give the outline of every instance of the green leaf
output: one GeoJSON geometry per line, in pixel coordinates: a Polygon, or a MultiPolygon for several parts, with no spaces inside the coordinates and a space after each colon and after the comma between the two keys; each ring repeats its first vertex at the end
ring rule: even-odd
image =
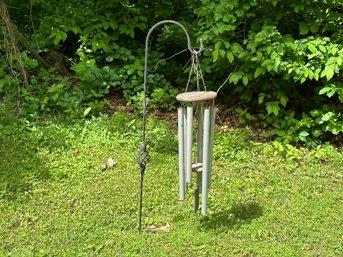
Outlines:
{"type": "Polygon", "coordinates": [[[306,131],[301,131],[299,134],[299,136],[305,137],[309,136],[309,133],[306,131]]]}
{"type": "Polygon", "coordinates": [[[64,31],[60,30],[61,31],[57,31],[59,32],[57,33],[61,40],[64,41],[66,40],[67,36],[67,35],[64,31]]]}
{"type": "Polygon", "coordinates": [[[219,49],[222,44],[222,41],[217,41],[215,44],[215,49],[219,49]]]}
{"type": "Polygon", "coordinates": [[[0,93],[2,89],[8,82],[8,80],[6,79],[0,79],[0,93]]]}
{"type": "Polygon", "coordinates": [[[60,94],[56,93],[52,95],[51,98],[55,101],[58,99],[59,95],[60,94]]]}
{"type": "Polygon", "coordinates": [[[309,70],[304,67],[303,68],[302,72],[303,70],[303,74],[304,78],[307,78],[309,75],[309,70]]]}
{"type": "Polygon", "coordinates": [[[279,57],[277,57],[276,59],[275,57],[274,64],[274,69],[276,73],[277,71],[281,61],[279,57]]]}
{"type": "Polygon", "coordinates": [[[244,51],[240,44],[236,43],[233,43],[231,46],[232,52],[237,56],[239,56],[240,53],[244,51]]]}
{"type": "Polygon", "coordinates": [[[328,121],[334,114],[331,112],[327,112],[329,113],[324,114],[321,119],[323,121],[328,121]]]}
{"type": "Polygon", "coordinates": [[[318,46],[321,52],[326,53],[326,49],[325,46],[321,45],[318,46]]]}
{"type": "Polygon", "coordinates": [[[276,106],[277,105],[273,106],[272,110],[275,115],[277,116],[279,112],[280,108],[278,105],[276,106]]]}
{"type": "Polygon", "coordinates": [[[230,50],[229,53],[228,51],[226,55],[230,63],[232,63],[234,59],[234,56],[232,52],[230,50]]]}
{"type": "Polygon", "coordinates": [[[266,109],[268,113],[269,114],[273,113],[276,117],[278,114],[280,109],[279,105],[279,101],[273,101],[275,102],[270,102],[266,103],[266,109]]]}
{"type": "Polygon", "coordinates": [[[314,75],[315,76],[313,76],[316,81],[318,81],[319,80],[320,68],[319,68],[315,70],[314,75]]]}
{"type": "Polygon", "coordinates": [[[58,36],[55,36],[53,40],[53,43],[56,45],[59,43],[60,39],[58,36]]]}
{"type": "Polygon", "coordinates": [[[331,90],[331,88],[329,87],[325,87],[323,88],[319,91],[319,95],[321,95],[325,94],[331,90]]]}
{"type": "Polygon", "coordinates": [[[309,134],[307,131],[301,131],[298,136],[298,137],[301,141],[306,142],[307,140],[307,136],[308,138],[309,134]]]}
{"type": "Polygon", "coordinates": [[[136,69],[134,68],[136,67],[131,67],[133,68],[128,69],[127,74],[130,75],[134,73],[136,69]]]}
{"type": "Polygon", "coordinates": [[[235,84],[239,83],[238,82],[242,77],[242,73],[240,72],[234,72],[230,77],[229,82],[231,83],[233,82],[235,84]]]}
{"type": "Polygon", "coordinates": [[[260,67],[258,67],[255,72],[254,75],[255,78],[259,77],[264,71],[264,69],[260,67]]]}
{"type": "Polygon", "coordinates": [[[332,55],[335,55],[337,53],[338,49],[335,47],[334,46],[331,50],[332,55]]]}
{"type": "Polygon", "coordinates": [[[72,26],[71,29],[72,30],[74,34],[79,34],[77,33],[81,32],[81,30],[79,26],[72,26]]]}
{"type": "Polygon", "coordinates": [[[242,80],[244,85],[246,86],[248,84],[249,80],[247,76],[243,76],[243,79],[242,80]]]}
{"type": "Polygon", "coordinates": [[[322,72],[320,76],[321,77],[327,76],[326,77],[328,81],[333,77],[334,73],[334,67],[335,69],[334,65],[328,65],[330,66],[326,66],[326,67],[322,72]]]}
{"type": "Polygon", "coordinates": [[[265,95],[266,94],[262,93],[259,95],[258,102],[260,104],[262,104],[264,100],[265,95]]]}
{"type": "Polygon", "coordinates": [[[317,51],[316,47],[312,44],[310,43],[308,43],[307,45],[308,49],[312,52],[310,53],[316,53],[317,51]]]}
{"type": "Polygon", "coordinates": [[[276,133],[278,136],[283,137],[287,136],[286,132],[283,130],[277,130],[276,133]]]}
{"type": "Polygon", "coordinates": [[[304,23],[300,23],[299,26],[299,32],[301,35],[305,35],[309,32],[309,28],[308,24],[304,23]]]}
{"type": "Polygon", "coordinates": [[[289,99],[288,98],[288,97],[283,95],[283,96],[280,97],[280,102],[283,107],[286,107],[286,105],[289,99]]]}
{"type": "Polygon", "coordinates": [[[107,56],[106,59],[107,62],[112,62],[114,60],[113,56],[107,56]]]}
{"type": "Polygon", "coordinates": [[[319,28],[318,24],[319,23],[315,22],[313,23],[312,23],[310,27],[310,31],[313,33],[317,33],[319,28]]]}
{"type": "Polygon", "coordinates": [[[271,47],[269,45],[266,49],[266,53],[269,54],[271,53],[271,47]]]}
{"type": "Polygon", "coordinates": [[[269,73],[272,69],[273,71],[274,65],[270,64],[269,64],[267,66],[267,70],[269,73]]]}
{"type": "Polygon", "coordinates": [[[93,108],[89,107],[87,108],[86,108],[83,114],[85,116],[87,116],[91,110],[93,108]]]}
{"type": "Polygon", "coordinates": [[[114,30],[116,30],[118,27],[117,22],[113,20],[110,20],[109,22],[109,26],[114,30]]]}
{"type": "Polygon", "coordinates": [[[217,50],[214,50],[212,54],[213,60],[213,62],[216,62],[218,60],[219,54],[219,49],[215,49],[217,50]]]}
{"type": "Polygon", "coordinates": [[[96,41],[92,41],[92,44],[91,42],[93,52],[96,52],[98,48],[99,43],[96,41]]]}

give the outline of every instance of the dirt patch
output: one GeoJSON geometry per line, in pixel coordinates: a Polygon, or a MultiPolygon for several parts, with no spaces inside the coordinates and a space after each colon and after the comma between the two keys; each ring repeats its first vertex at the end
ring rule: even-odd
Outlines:
{"type": "MultiPolygon", "coordinates": [[[[261,123],[255,120],[243,123],[239,115],[235,110],[238,106],[229,106],[226,104],[221,103],[220,98],[216,104],[217,111],[216,122],[216,126],[226,126],[229,131],[236,128],[244,128],[248,125],[252,131],[252,139],[260,141],[267,141],[272,138],[263,136],[262,135],[263,127],[261,123]]],[[[109,116],[118,111],[123,111],[129,113],[133,113],[139,110],[133,106],[127,106],[120,88],[113,88],[107,97],[109,104],[106,111],[109,116]]],[[[174,123],[177,122],[177,110],[170,110],[159,108],[154,109],[150,108],[147,108],[148,115],[152,115],[159,120],[163,120],[174,123]]]]}

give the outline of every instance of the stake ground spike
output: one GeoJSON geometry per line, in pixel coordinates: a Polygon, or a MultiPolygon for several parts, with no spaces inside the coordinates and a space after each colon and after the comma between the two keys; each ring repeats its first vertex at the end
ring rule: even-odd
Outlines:
{"type": "Polygon", "coordinates": [[[140,196],[138,220],[138,231],[142,231],[143,188],[144,173],[149,160],[149,156],[146,143],[146,108],[147,104],[146,99],[147,89],[148,57],[148,49],[149,39],[154,29],[163,24],[169,23],[179,26],[184,31],[187,41],[187,48],[191,54],[192,66],[190,71],[185,93],[177,95],[177,100],[183,104],[178,109],[179,171],[179,199],[184,201],[187,188],[187,184],[192,182],[192,172],[197,172],[197,186],[194,195],[195,199],[194,206],[196,211],[199,206],[199,194],[202,194],[201,214],[205,215],[207,208],[207,192],[210,184],[212,163],[212,157],[208,154],[212,154],[214,125],[212,123],[214,112],[213,102],[218,93],[211,91],[207,91],[202,74],[198,57],[204,48],[201,39],[199,50],[192,49],[190,38],[188,33],[184,26],[177,22],[172,20],[164,20],[151,27],[147,35],[145,42],[144,75],[143,121],[142,124],[142,140],[140,149],[136,159],[140,167],[140,196]],[[192,153],[193,137],[193,115],[194,111],[193,104],[197,106],[198,110],[199,130],[197,134],[197,143],[198,147],[197,156],[197,163],[193,163],[192,153]],[[195,75],[197,80],[197,91],[193,92],[187,92],[191,75],[195,75]],[[200,79],[202,83],[205,91],[201,91],[200,86],[200,79]]]}

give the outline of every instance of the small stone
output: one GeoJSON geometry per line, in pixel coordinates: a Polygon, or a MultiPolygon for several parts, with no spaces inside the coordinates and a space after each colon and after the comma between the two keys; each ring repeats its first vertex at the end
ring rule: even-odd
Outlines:
{"type": "Polygon", "coordinates": [[[116,162],[110,157],[107,159],[107,163],[106,163],[108,168],[112,168],[116,166],[116,162]]]}
{"type": "Polygon", "coordinates": [[[105,170],[107,169],[107,164],[106,163],[102,163],[100,166],[100,169],[104,171],[105,170]]]}

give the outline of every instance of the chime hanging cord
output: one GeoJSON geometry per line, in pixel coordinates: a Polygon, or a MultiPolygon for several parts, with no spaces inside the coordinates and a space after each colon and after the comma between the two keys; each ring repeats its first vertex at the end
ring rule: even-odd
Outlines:
{"type": "Polygon", "coordinates": [[[136,157],[137,162],[140,168],[140,199],[138,221],[138,229],[141,233],[142,213],[143,187],[143,182],[144,174],[147,165],[149,161],[149,154],[147,150],[146,141],[146,101],[147,87],[148,55],[148,50],[149,38],[154,29],[159,26],[163,24],[170,23],[177,25],[182,28],[186,35],[187,39],[187,47],[191,54],[197,59],[203,49],[202,41],[200,41],[200,46],[199,50],[196,50],[191,47],[191,43],[189,35],[187,31],[184,26],[177,22],[172,20],[165,20],[155,24],[153,27],[151,27],[147,35],[145,43],[145,48],[144,81],[144,88],[143,109],[142,140],[141,144],[140,149],[136,157]]]}
{"type": "Polygon", "coordinates": [[[199,60],[198,56],[199,57],[201,53],[201,51],[194,51],[193,53],[192,51],[191,62],[191,66],[185,91],[186,93],[188,90],[189,84],[191,80],[192,75],[195,75],[196,79],[197,91],[199,91],[201,90],[200,85],[200,80],[201,80],[203,87],[203,88],[205,91],[207,90],[203,76],[199,60]]]}

